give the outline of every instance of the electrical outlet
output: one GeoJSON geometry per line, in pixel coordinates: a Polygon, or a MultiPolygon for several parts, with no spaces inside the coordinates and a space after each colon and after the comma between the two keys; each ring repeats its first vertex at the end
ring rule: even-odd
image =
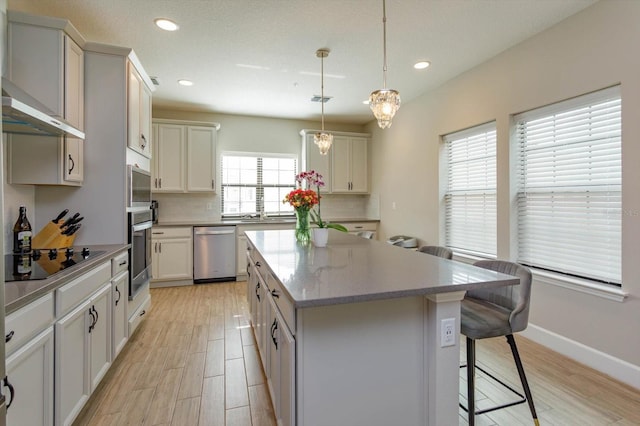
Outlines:
{"type": "Polygon", "coordinates": [[[456,335],[455,318],[449,318],[441,320],[441,347],[454,346],[455,344],[456,335]]]}

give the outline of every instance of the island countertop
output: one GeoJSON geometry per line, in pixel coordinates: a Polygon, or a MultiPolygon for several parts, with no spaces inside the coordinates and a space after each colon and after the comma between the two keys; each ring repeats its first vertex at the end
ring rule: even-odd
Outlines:
{"type": "Polygon", "coordinates": [[[263,230],[246,232],[247,237],[263,259],[274,276],[282,285],[296,308],[342,304],[423,295],[429,295],[519,284],[518,278],[465,264],[390,245],[385,242],[366,239],[330,229],[328,244],[323,248],[316,247],[312,244],[302,245],[296,242],[294,230],[263,230]]]}

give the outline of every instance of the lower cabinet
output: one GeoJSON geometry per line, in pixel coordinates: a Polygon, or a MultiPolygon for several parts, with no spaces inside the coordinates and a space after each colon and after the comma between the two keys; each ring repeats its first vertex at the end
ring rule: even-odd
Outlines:
{"type": "Polygon", "coordinates": [[[152,277],[153,281],[193,280],[193,239],[191,227],[172,227],[170,228],[153,228],[152,233],[152,277]]]}
{"type": "Polygon", "coordinates": [[[78,414],[93,391],[108,369],[111,361],[111,300],[112,286],[111,282],[107,282],[96,291],[89,299],[82,303],[58,321],[55,325],[56,340],[55,345],[56,358],[55,365],[55,408],[57,425],[70,425],[78,414]]]}
{"type": "Polygon", "coordinates": [[[295,341],[276,305],[271,294],[267,292],[267,298],[269,302],[269,333],[268,337],[269,343],[269,375],[268,382],[276,416],[280,425],[295,425],[294,393],[295,385],[294,379],[295,373],[295,341]]]}
{"type": "Polygon", "coordinates": [[[53,424],[54,379],[54,358],[53,349],[54,335],[53,326],[49,327],[22,346],[6,359],[6,372],[14,391],[6,396],[10,406],[7,412],[6,425],[11,426],[20,426],[24,425],[35,426],[49,426],[53,424]]]}
{"type": "Polygon", "coordinates": [[[277,302],[273,299],[284,297],[275,289],[270,289],[265,278],[269,273],[263,260],[255,251],[250,249],[246,254],[248,275],[247,294],[252,323],[262,364],[276,417],[279,425],[290,426],[295,425],[295,339],[281,313],[277,302]]]}
{"type": "Polygon", "coordinates": [[[112,359],[115,359],[124,347],[128,339],[128,317],[127,312],[128,290],[129,272],[124,272],[116,276],[112,281],[112,308],[113,312],[112,319],[112,359]]]}

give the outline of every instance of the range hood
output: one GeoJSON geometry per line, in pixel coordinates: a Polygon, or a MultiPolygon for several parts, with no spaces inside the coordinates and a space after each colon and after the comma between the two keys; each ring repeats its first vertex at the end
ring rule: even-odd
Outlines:
{"type": "Polygon", "coordinates": [[[3,77],[1,82],[2,86],[2,115],[3,119],[2,132],[9,133],[48,136],[63,136],[67,135],[81,139],[85,139],[85,134],[81,131],[65,121],[50,114],[47,108],[40,103],[10,81],[3,77]]]}

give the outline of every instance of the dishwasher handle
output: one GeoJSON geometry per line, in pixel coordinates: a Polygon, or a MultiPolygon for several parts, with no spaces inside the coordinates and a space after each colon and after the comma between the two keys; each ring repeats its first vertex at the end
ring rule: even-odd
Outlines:
{"type": "Polygon", "coordinates": [[[194,235],[222,235],[235,234],[235,230],[196,230],[198,231],[194,231],[194,235]]]}

